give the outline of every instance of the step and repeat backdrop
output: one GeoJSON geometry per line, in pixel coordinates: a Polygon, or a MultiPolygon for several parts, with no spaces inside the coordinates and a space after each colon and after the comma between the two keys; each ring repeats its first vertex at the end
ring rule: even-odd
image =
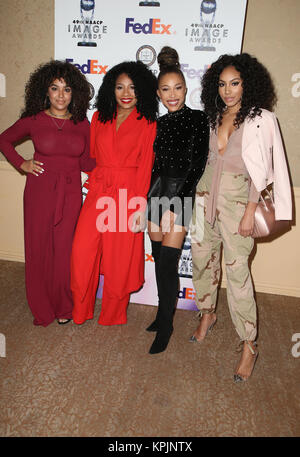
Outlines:
{"type": "MultiPolygon", "coordinates": [[[[126,60],[142,60],[157,76],[158,72],[157,55],[163,46],[167,45],[175,48],[179,55],[182,70],[185,76],[188,89],[186,103],[191,109],[202,109],[200,98],[201,90],[201,77],[208,67],[223,53],[236,54],[241,52],[242,41],[247,0],[170,0],[150,1],[128,0],[55,0],[55,58],[68,61],[77,66],[86,76],[93,87],[96,94],[107,71],[114,65],[126,60]]],[[[195,294],[192,283],[192,265],[190,247],[190,236],[187,235],[179,264],[180,284],[178,307],[186,309],[196,309],[195,294]]],[[[154,273],[154,264],[151,254],[151,246],[146,232],[145,237],[145,285],[139,292],[132,294],[131,301],[137,303],[157,305],[157,294],[154,273]]],[[[103,280],[101,276],[97,295],[101,296],[103,280]]],[[[93,99],[87,116],[91,119],[93,112],[93,99]]],[[[83,189],[83,196],[88,190],[88,184],[83,189]]],[[[164,108],[160,106],[160,114],[164,114],[164,108]]]]}

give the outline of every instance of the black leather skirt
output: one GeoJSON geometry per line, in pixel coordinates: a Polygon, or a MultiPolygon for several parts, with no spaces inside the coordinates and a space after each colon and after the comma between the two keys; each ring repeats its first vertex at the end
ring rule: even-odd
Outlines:
{"type": "Polygon", "coordinates": [[[148,202],[147,206],[148,216],[148,220],[159,226],[163,215],[165,211],[169,210],[177,215],[174,224],[184,226],[187,230],[189,225],[192,214],[193,200],[191,197],[181,199],[178,195],[185,179],[179,178],[173,178],[159,175],[153,183],[148,193],[148,202]]]}

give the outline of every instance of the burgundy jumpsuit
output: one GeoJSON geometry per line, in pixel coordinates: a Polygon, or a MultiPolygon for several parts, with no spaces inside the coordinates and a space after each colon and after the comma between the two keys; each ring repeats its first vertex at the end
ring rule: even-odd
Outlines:
{"type": "Polygon", "coordinates": [[[11,163],[17,168],[25,161],[14,148],[14,144],[26,137],[30,137],[34,145],[34,159],[43,163],[42,168],[46,171],[38,176],[28,173],[24,193],[25,270],[26,290],[28,303],[34,317],[34,325],[47,326],[56,319],[65,318],[72,318],[72,296],[70,288],[70,259],[73,235],[81,206],[82,200],[80,171],[91,171],[95,165],[95,160],[89,156],[89,123],[87,119],[76,124],[71,120],[54,119],[42,111],[35,116],[20,119],[0,135],[0,149],[11,163]]]}

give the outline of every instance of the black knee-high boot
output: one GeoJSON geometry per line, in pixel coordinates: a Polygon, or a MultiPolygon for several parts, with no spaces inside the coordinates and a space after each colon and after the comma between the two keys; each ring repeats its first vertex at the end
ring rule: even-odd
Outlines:
{"type": "MultiPolygon", "coordinates": [[[[155,264],[155,273],[157,288],[158,294],[158,298],[159,296],[159,279],[160,279],[158,270],[159,266],[159,262],[161,246],[161,242],[159,241],[155,241],[151,240],[152,252],[152,256],[154,260],[155,264]]],[[[158,322],[159,308],[159,304],[158,302],[158,307],[156,317],[154,321],[145,329],[150,332],[154,332],[158,330],[158,322]]]]}
{"type": "Polygon", "coordinates": [[[165,350],[167,346],[173,330],[173,317],[177,299],[179,282],[178,267],[178,263],[181,253],[181,249],[165,246],[161,247],[158,271],[159,279],[159,301],[158,324],[158,328],[156,337],[152,344],[149,352],[153,354],[161,352],[165,350]]]}

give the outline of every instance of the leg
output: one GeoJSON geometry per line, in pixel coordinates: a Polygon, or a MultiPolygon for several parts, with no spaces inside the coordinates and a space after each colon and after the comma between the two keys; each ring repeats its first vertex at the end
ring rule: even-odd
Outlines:
{"type": "Polygon", "coordinates": [[[205,218],[207,203],[210,191],[213,173],[213,169],[208,166],[205,171],[201,179],[197,184],[195,200],[192,216],[191,235],[191,246],[193,266],[193,283],[196,294],[196,304],[200,313],[200,322],[190,341],[202,341],[213,326],[216,321],[216,313],[217,293],[219,284],[221,267],[220,264],[220,258],[221,238],[217,219],[212,227],[205,218]]]}
{"type": "Polygon", "coordinates": [[[127,309],[131,292],[139,289],[144,281],[144,261],[145,257],[144,250],[144,236],[143,232],[137,233],[128,232],[105,232],[102,237],[103,241],[103,252],[101,262],[101,271],[104,275],[104,282],[103,293],[100,317],[98,323],[102,325],[118,325],[127,323],[127,309]]]}
{"type": "MultiPolygon", "coordinates": [[[[163,236],[160,227],[150,222],[148,224],[148,231],[151,243],[152,249],[152,256],[154,260],[155,264],[155,275],[157,287],[158,295],[159,298],[159,273],[158,273],[160,253],[163,236]]],[[[158,320],[159,302],[156,316],[154,321],[148,326],[146,330],[150,332],[153,331],[157,331],[158,327],[158,320]]]]}
{"type": "Polygon", "coordinates": [[[121,297],[116,295],[115,291],[107,286],[105,282],[105,275],[104,278],[104,284],[102,298],[101,313],[99,318],[98,323],[102,325],[121,325],[127,323],[127,308],[130,296],[130,294],[126,294],[121,297]]]}
{"type": "Polygon", "coordinates": [[[239,382],[247,381],[251,375],[258,355],[258,352],[256,343],[252,341],[242,341],[242,349],[241,347],[242,354],[234,375],[234,382],[238,383],[239,382]]]}
{"type": "Polygon", "coordinates": [[[234,326],[243,344],[243,352],[235,374],[243,380],[248,379],[252,372],[257,355],[254,342],[257,334],[257,319],[253,288],[248,262],[254,243],[252,237],[242,237],[238,232],[239,223],[244,213],[247,202],[247,188],[242,192],[243,186],[247,186],[243,176],[236,176],[234,182],[237,187],[236,196],[232,184],[232,176],[224,176],[223,177],[223,191],[218,202],[218,207],[220,211],[219,220],[220,231],[222,235],[224,250],[224,257],[227,281],[227,298],[230,312],[234,326]],[[225,189],[230,187],[230,193],[225,189]]]}
{"type": "Polygon", "coordinates": [[[81,206],[81,193],[79,188],[78,196],[74,193],[65,193],[65,200],[63,218],[57,225],[53,227],[54,249],[53,282],[53,306],[56,318],[60,324],[67,323],[72,317],[73,302],[71,289],[70,286],[70,263],[72,247],[72,243],[76,224],[79,214],[81,206]]]}
{"type": "MultiPolygon", "coordinates": [[[[257,356],[257,352],[254,340],[255,340],[257,332],[257,327],[256,323],[257,319],[256,312],[256,308],[251,277],[248,265],[248,255],[234,256],[232,252],[226,247],[224,242],[224,255],[226,267],[227,285],[227,298],[232,319],[234,325],[243,345],[241,358],[236,370],[234,377],[235,382],[243,381],[249,378],[253,370],[257,356]]],[[[238,241],[235,237],[234,241],[239,243],[240,247],[243,243],[245,249],[251,252],[253,244],[253,240],[250,236],[245,238],[235,235],[243,239],[238,241]]],[[[239,251],[238,247],[236,250],[239,251]]]]}
{"type": "Polygon", "coordinates": [[[76,324],[83,324],[85,320],[93,318],[96,293],[99,281],[100,267],[100,261],[102,253],[102,237],[96,227],[96,205],[87,200],[93,196],[88,194],[85,202],[82,208],[78,221],[73,241],[71,259],[71,287],[74,305],[73,310],[73,319],[76,324]]]}
{"type": "Polygon", "coordinates": [[[159,299],[158,322],[158,329],[156,337],[149,351],[152,354],[161,352],[165,350],[167,346],[173,330],[173,317],[175,309],[179,283],[178,268],[178,263],[181,252],[181,248],[186,234],[185,228],[180,226],[174,225],[171,231],[163,235],[162,246],[160,252],[158,271],[159,283],[159,299]]]}
{"type": "Polygon", "coordinates": [[[216,314],[215,314],[217,298],[217,293],[220,277],[221,266],[220,265],[220,256],[221,238],[219,233],[217,220],[213,229],[208,222],[204,219],[204,226],[203,237],[201,241],[192,238],[192,242],[193,278],[193,283],[196,293],[196,304],[200,312],[201,317],[200,322],[196,330],[190,339],[191,342],[201,342],[212,328],[216,321],[216,314]]]}
{"type": "Polygon", "coordinates": [[[55,314],[52,304],[53,255],[53,217],[55,200],[52,193],[53,182],[48,174],[37,177],[29,175],[26,180],[26,185],[24,193],[24,224],[25,246],[25,271],[26,293],[29,306],[34,317],[34,325],[38,325],[47,326],[53,322],[55,318],[55,314]]]}
{"type": "MultiPolygon", "coordinates": [[[[257,319],[256,312],[256,306],[255,302],[252,282],[248,264],[248,256],[229,255],[224,243],[224,257],[226,269],[227,285],[227,297],[230,313],[235,328],[241,340],[254,341],[256,337],[257,331],[256,323],[257,319]]],[[[253,240],[250,236],[243,240],[246,246],[253,245],[253,240]]]]}

